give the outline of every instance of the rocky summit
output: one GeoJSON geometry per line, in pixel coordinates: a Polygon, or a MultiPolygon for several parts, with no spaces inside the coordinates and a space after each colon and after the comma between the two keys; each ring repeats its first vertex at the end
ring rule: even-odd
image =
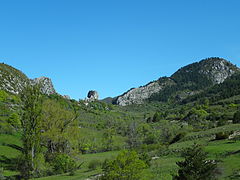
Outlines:
{"type": "Polygon", "coordinates": [[[0,89],[15,94],[19,94],[26,85],[27,84],[29,80],[25,74],[18,70],[14,68],[13,67],[3,63],[0,63],[0,89]]]}
{"type": "Polygon", "coordinates": [[[230,76],[234,74],[235,72],[239,71],[239,69],[228,61],[224,59],[220,58],[208,58],[192,64],[191,64],[179,69],[178,71],[171,76],[172,79],[176,79],[176,82],[182,74],[188,75],[189,77],[194,75],[194,76],[198,75],[200,78],[200,76],[206,79],[206,80],[210,80],[213,84],[217,84],[221,83],[230,76]]]}
{"type": "Polygon", "coordinates": [[[50,78],[46,77],[38,77],[40,78],[36,78],[32,80],[31,81],[32,84],[39,84],[41,88],[41,92],[44,94],[48,95],[55,94],[56,92],[53,86],[53,84],[50,78]]]}
{"type": "Polygon", "coordinates": [[[91,102],[98,100],[99,96],[98,92],[94,90],[90,90],[87,95],[86,101],[91,102]]]}
{"type": "Polygon", "coordinates": [[[54,90],[53,84],[50,78],[44,77],[37,78],[33,79],[29,79],[26,75],[17,69],[13,67],[3,63],[0,63],[0,89],[15,94],[19,94],[27,84],[40,84],[42,93],[48,95],[56,93],[55,88],[54,90]]]}
{"type": "Polygon", "coordinates": [[[172,96],[184,98],[190,95],[195,94],[199,92],[203,89],[224,82],[227,78],[231,76],[237,72],[240,72],[239,68],[232,64],[228,61],[224,59],[216,57],[208,58],[181,68],[172,75],[173,76],[161,78],[159,80],[151,82],[146,85],[142,86],[138,88],[133,88],[121,95],[117,97],[114,103],[123,106],[134,104],[141,104],[147,100],[160,100],[169,98],[172,96]]]}

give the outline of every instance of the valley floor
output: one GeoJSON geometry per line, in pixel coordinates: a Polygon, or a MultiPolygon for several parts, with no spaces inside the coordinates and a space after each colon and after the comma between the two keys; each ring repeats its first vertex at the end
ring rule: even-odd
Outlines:
{"type": "MultiPolygon", "coordinates": [[[[187,136],[181,141],[168,146],[167,149],[165,148],[166,155],[159,156],[159,150],[151,152],[152,156],[156,156],[157,158],[151,161],[151,166],[146,171],[151,175],[151,179],[155,180],[159,179],[170,180],[172,179],[172,174],[176,174],[177,170],[176,162],[182,160],[182,159],[178,152],[187,147],[189,147],[196,143],[204,145],[205,149],[209,154],[209,158],[219,161],[219,167],[220,174],[218,179],[234,179],[230,177],[235,173],[236,174],[235,179],[239,178],[238,174],[240,170],[240,140],[235,141],[226,139],[220,140],[211,140],[211,135],[219,131],[231,131],[236,129],[240,129],[240,124],[235,125],[227,125],[220,128],[216,128],[207,130],[202,132],[198,132],[192,133],[187,136]],[[199,136],[200,133],[203,136],[199,136]]],[[[53,176],[38,178],[40,180],[55,180],[53,179],[60,180],[84,180],[95,179],[91,178],[97,175],[102,173],[101,166],[97,166],[96,169],[89,169],[89,163],[96,161],[102,162],[106,159],[116,157],[119,151],[111,151],[109,152],[100,153],[92,154],[86,154],[80,155],[80,162],[82,165],[80,169],[76,171],[74,175],[65,174],[53,176]]],[[[1,141],[0,149],[1,147],[0,155],[4,155],[10,158],[18,155],[18,152],[13,149],[4,145],[10,141],[16,144],[20,144],[19,137],[18,135],[0,135],[0,143],[1,141]]],[[[4,176],[11,176],[17,173],[13,171],[4,171],[4,176]]]]}

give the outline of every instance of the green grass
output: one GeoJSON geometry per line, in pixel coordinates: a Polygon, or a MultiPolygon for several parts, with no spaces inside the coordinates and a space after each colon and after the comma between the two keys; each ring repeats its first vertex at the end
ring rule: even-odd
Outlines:
{"type": "Polygon", "coordinates": [[[98,160],[102,162],[104,162],[104,160],[113,158],[113,157],[117,156],[118,152],[119,151],[112,151],[110,152],[99,153],[93,154],[85,154],[80,156],[80,162],[83,163],[80,170],[76,171],[75,175],[73,176],[69,176],[69,174],[65,174],[59,175],[51,176],[40,178],[37,179],[42,180],[83,180],[91,176],[93,176],[101,173],[101,169],[99,168],[95,169],[97,170],[90,171],[88,168],[89,161],[90,162],[94,160],[98,160]]]}
{"type": "Polygon", "coordinates": [[[12,158],[17,156],[21,153],[19,151],[13,148],[7,146],[7,144],[12,144],[16,145],[21,146],[20,135],[18,134],[12,135],[4,134],[0,134],[0,155],[3,155],[9,158],[12,158]]]}
{"type": "MultiPolygon", "coordinates": [[[[235,152],[240,151],[240,141],[236,141],[236,142],[228,140],[210,141],[206,138],[200,138],[202,139],[192,141],[188,141],[176,143],[170,146],[169,149],[182,150],[187,147],[191,146],[195,143],[202,144],[206,145],[205,149],[209,154],[210,159],[220,160],[219,167],[223,173],[219,179],[228,179],[227,177],[231,175],[235,171],[240,169],[240,153],[231,154],[235,152]]],[[[112,158],[118,154],[117,150],[114,152],[110,152],[91,154],[80,155],[81,162],[84,162],[80,170],[78,170],[74,176],[70,176],[66,174],[62,175],[52,176],[38,179],[42,180],[46,180],[50,179],[57,180],[69,180],[67,179],[73,180],[77,179],[82,180],[95,175],[101,173],[100,167],[93,171],[89,171],[88,166],[89,162],[93,160],[98,160],[103,162],[106,159],[112,158]]],[[[152,175],[152,180],[164,179],[165,180],[171,180],[173,175],[177,173],[178,166],[177,168],[176,162],[182,160],[178,153],[174,155],[164,156],[157,159],[151,161],[151,166],[148,170],[152,175]]]]}
{"type": "Polygon", "coordinates": [[[233,174],[233,172],[237,170],[240,171],[240,154],[235,154],[237,155],[232,155],[225,158],[222,163],[221,166],[223,170],[223,175],[222,179],[226,179],[229,176],[233,174]]]}
{"type": "Polygon", "coordinates": [[[9,158],[13,158],[19,155],[21,153],[19,151],[10,147],[6,146],[0,146],[0,156],[3,156],[1,155],[8,157],[9,158]]]}
{"type": "Polygon", "coordinates": [[[41,178],[37,178],[35,179],[42,180],[83,180],[87,179],[87,178],[95,175],[100,173],[101,171],[99,169],[94,171],[88,171],[84,169],[80,169],[82,170],[78,170],[73,176],[71,176],[67,174],[52,176],[45,177],[41,178]]]}
{"type": "Polygon", "coordinates": [[[182,158],[178,157],[164,156],[166,157],[160,157],[159,159],[153,160],[152,160],[151,164],[152,164],[150,168],[152,173],[153,173],[154,177],[153,179],[155,180],[156,179],[171,180],[172,178],[172,174],[176,174],[177,172],[177,167],[176,162],[182,160],[182,158]]]}
{"type": "Polygon", "coordinates": [[[227,125],[223,126],[210,129],[202,131],[197,132],[193,132],[188,134],[184,137],[182,141],[192,140],[201,138],[206,137],[210,137],[216,134],[216,133],[223,132],[228,132],[235,131],[240,129],[240,124],[229,124],[231,125],[227,125]]]}
{"type": "Polygon", "coordinates": [[[208,152],[212,155],[217,155],[215,156],[224,155],[228,155],[230,153],[235,152],[239,150],[240,152],[240,141],[235,142],[233,141],[226,140],[222,140],[220,141],[214,141],[210,143],[209,144],[209,145],[205,147],[207,148],[205,148],[207,152],[208,152]]]}
{"type": "MultiPolygon", "coordinates": [[[[181,141],[173,144],[169,146],[168,150],[177,153],[170,153],[170,155],[161,157],[158,159],[151,161],[152,165],[147,171],[151,172],[153,176],[152,180],[162,179],[167,180],[172,179],[172,175],[177,173],[177,168],[176,162],[182,160],[179,152],[188,147],[191,147],[194,143],[201,144],[205,145],[205,149],[209,154],[209,159],[216,159],[221,161],[219,165],[222,172],[220,179],[225,179],[229,176],[235,171],[240,169],[240,153],[233,154],[235,152],[240,151],[240,141],[222,140],[215,141],[211,141],[212,137],[215,133],[222,132],[228,132],[240,129],[240,124],[233,124],[220,127],[198,132],[194,132],[190,133],[181,141]]],[[[77,170],[73,177],[68,175],[70,174],[65,174],[46,177],[37,179],[44,180],[84,180],[90,177],[102,173],[100,166],[95,170],[89,170],[88,166],[91,161],[97,160],[103,163],[105,159],[109,159],[116,156],[118,153],[118,151],[111,151],[113,152],[108,152],[92,154],[84,154],[79,156],[79,163],[83,163],[81,169],[77,170]]],[[[9,143],[14,144],[21,146],[20,134],[13,135],[1,134],[0,137],[0,155],[4,155],[10,158],[13,158],[20,154],[19,151],[5,145],[9,143]]],[[[102,131],[95,131],[91,130],[90,136],[92,137],[102,136],[102,131]]],[[[4,175],[7,176],[16,175],[18,172],[4,170],[4,175]]],[[[89,133],[89,128],[82,128],[82,134],[89,133]]],[[[118,139],[119,143],[123,141],[122,139],[118,139]]]]}
{"type": "Polygon", "coordinates": [[[21,144],[20,135],[18,134],[11,135],[9,134],[0,134],[0,144],[4,143],[8,143],[15,144],[20,146],[21,144]]]}
{"type": "MultiPolygon", "coordinates": [[[[21,154],[20,153],[18,150],[17,150],[6,145],[9,144],[14,144],[20,146],[21,146],[21,144],[20,135],[18,134],[13,135],[5,134],[0,134],[0,156],[6,156],[8,158],[14,158],[21,154]]],[[[4,170],[3,175],[6,176],[12,176],[18,174],[18,172],[14,171],[4,170]]]]}
{"type": "Polygon", "coordinates": [[[18,134],[13,135],[7,134],[0,134],[0,144],[14,144],[16,145],[21,146],[21,142],[20,135],[18,134]]]}

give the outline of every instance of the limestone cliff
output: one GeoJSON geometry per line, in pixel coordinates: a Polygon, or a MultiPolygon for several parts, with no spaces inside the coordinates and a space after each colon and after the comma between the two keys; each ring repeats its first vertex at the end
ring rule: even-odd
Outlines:
{"type": "Polygon", "coordinates": [[[56,93],[56,92],[53,86],[52,82],[50,78],[44,77],[36,78],[32,80],[30,79],[23,73],[19,70],[13,67],[3,63],[0,63],[0,89],[15,94],[19,94],[24,88],[27,84],[40,84],[42,93],[48,95],[56,93]]]}
{"type": "Polygon", "coordinates": [[[31,81],[32,84],[39,84],[41,88],[41,92],[44,94],[48,95],[55,94],[56,92],[55,90],[51,79],[47,77],[38,77],[40,78],[36,78],[32,80],[31,81]]]}
{"type": "Polygon", "coordinates": [[[166,87],[173,85],[175,83],[169,78],[160,78],[159,80],[151,82],[144,86],[138,87],[140,88],[135,88],[131,89],[122,95],[116,98],[116,104],[123,106],[129,105],[132,104],[140,104],[144,102],[146,100],[151,97],[151,95],[158,92],[162,90],[166,87]]]}
{"type": "Polygon", "coordinates": [[[214,57],[212,58],[208,58],[181,68],[168,78],[160,78],[159,80],[151,82],[144,86],[138,88],[134,88],[121,95],[116,98],[115,103],[119,105],[124,106],[134,104],[140,104],[148,100],[155,100],[160,101],[164,99],[165,101],[171,97],[181,97],[180,100],[190,95],[195,94],[208,87],[224,82],[224,80],[231,76],[235,73],[240,71],[238,67],[235,66],[228,61],[221,58],[214,57]]]}

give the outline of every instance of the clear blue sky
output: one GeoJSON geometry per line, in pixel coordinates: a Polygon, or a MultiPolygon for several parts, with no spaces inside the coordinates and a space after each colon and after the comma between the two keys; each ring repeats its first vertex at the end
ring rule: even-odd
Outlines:
{"type": "Polygon", "coordinates": [[[240,66],[240,0],[120,0],[27,0],[0,0],[0,60],[21,70],[31,78],[42,76],[46,76],[51,78],[57,91],[61,94],[67,94],[76,99],[85,98],[89,89],[97,90],[102,98],[109,96],[116,96],[131,88],[143,85],[162,76],[169,76],[179,68],[190,63],[209,57],[216,56],[225,58],[240,66]]]}

